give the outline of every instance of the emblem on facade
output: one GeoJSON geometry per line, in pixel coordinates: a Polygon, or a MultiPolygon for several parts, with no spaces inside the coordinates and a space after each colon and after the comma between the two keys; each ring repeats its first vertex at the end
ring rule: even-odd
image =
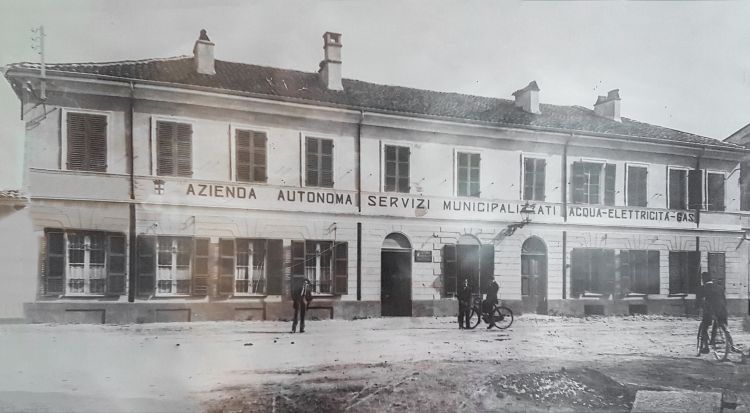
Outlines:
{"type": "Polygon", "coordinates": [[[163,195],[165,188],[164,189],[165,181],[161,179],[155,179],[154,181],[153,179],[154,187],[154,192],[159,195],[163,195]]]}

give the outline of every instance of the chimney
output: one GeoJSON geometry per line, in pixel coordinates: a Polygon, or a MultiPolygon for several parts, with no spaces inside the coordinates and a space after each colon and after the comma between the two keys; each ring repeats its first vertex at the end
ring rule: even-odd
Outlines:
{"type": "Polygon", "coordinates": [[[532,81],[525,87],[516,91],[512,94],[515,98],[515,107],[519,107],[529,113],[540,114],[539,101],[539,88],[536,82],[532,81]]]}
{"type": "Polygon", "coordinates": [[[214,43],[212,43],[208,37],[205,29],[202,29],[199,38],[196,42],[193,48],[195,69],[199,74],[215,75],[214,52],[214,43]]]}
{"type": "Polygon", "coordinates": [[[341,60],[341,34],[337,33],[327,32],[323,35],[324,43],[324,60],[320,62],[319,74],[323,83],[327,89],[339,91],[343,90],[341,70],[342,63],[341,60]]]}
{"type": "Polygon", "coordinates": [[[596,115],[607,118],[621,123],[620,108],[620,102],[619,89],[615,89],[610,91],[609,91],[607,96],[599,96],[594,106],[594,110],[596,115]]]}

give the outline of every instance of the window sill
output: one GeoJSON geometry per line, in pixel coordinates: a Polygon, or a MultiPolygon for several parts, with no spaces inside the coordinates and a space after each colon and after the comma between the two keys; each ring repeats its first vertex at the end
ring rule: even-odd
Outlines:
{"type": "Polygon", "coordinates": [[[83,294],[68,294],[60,295],[59,298],[73,298],[77,299],[82,298],[97,298],[116,297],[116,295],[109,295],[101,293],[93,294],[85,294],[81,293],[83,294]]]}
{"type": "Polygon", "coordinates": [[[667,295],[670,298],[687,298],[689,294],[685,293],[671,293],[667,295]]]}
{"type": "Polygon", "coordinates": [[[268,296],[268,294],[262,294],[240,293],[236,293],[228,297],[231,298],[238,299],[249,298],[264,298],[268,296]]]}
{"type": "Polygon", "coordinates": [[[175,298],[180,298],[199,297],[206,297],[204,296],[196,296],[189,294],[154,294],[152,298],[162,299],[175,298]]]}
{"type": "Polygon", "coordinates": [[[581,298],[605,298],[609,296],[608,294],[595,293],[591,292],[585,292],[580,295],[581,298]]]}
{"type": "Polygon", "coordinates": [[[626,293],[625,298],[647,298],[648,294],[644,293],[637,293],[631,292],[627,294],[626,293]]]}

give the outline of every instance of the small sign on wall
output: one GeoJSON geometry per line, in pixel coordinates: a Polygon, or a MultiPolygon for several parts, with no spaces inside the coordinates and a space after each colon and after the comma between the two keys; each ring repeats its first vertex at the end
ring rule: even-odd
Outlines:
{"type": "Polygon", "coordinates": [[[432,262],[432,251],[430,250],[415,250],[414,253],[414,261],[417,262],[432,262]]]}

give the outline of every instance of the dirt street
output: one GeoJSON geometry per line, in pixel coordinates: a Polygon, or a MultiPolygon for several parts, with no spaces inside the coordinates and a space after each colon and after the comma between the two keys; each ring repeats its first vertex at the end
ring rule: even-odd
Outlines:
{"type": "MultiPolygon", "coordinates": [[[[458,330],[455,318],[407,318],[310,321],[305,334],[289,334],[289,322],[236,322],[110,326],[74,325],[0,325],[0,411],[154,412],[189,411],[229,412],[348,411],[629,411],[637,390],[686,389],[724,392],[728,407],[744,412],[750,404],[750,367],[738,361],[721,363],[708,356],[696,357],[695,342],[698,319],[651,316],[585,319],[523,315],[507,330],[458,330]]],[[[739,318],[729,322],[736,342],[750,345],[750,334],[743,332],[739,318]]]]}

